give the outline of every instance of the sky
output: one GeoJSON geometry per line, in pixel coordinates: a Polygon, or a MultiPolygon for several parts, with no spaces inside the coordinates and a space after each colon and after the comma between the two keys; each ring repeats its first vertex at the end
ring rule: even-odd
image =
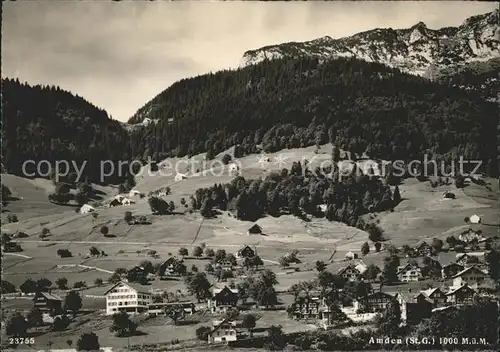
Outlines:
{"type": "Polygon", "coordinates": [[[302,2],[223,2],[193,1],[167,2],[130,1],[114,2],[108,0],[78,1],[38,0],[38,1],[3,2],[2,41],[2,77],[16,78],[29,84],[55,85],[79,95],[105,110],[115,119],[126,121],[143,105],[169,86],[180,79],[229,68],[236,68],[245,51],[283,42],[310,40],[327,35],[338,38],[375,28],[408,28],[422,20],[431,29],[460,25],[467,17],[495,10],[496,3],[456,1],[374,2],[302,2]]]}

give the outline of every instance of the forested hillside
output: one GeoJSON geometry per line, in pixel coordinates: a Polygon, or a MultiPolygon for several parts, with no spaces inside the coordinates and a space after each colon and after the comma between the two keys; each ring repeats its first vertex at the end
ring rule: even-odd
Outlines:
{"type": "Polygon", "coordinates": [[[255,146],[262,143],[264,150],[270,151],[331,142],[341,148],[356,152],[368,151],[370,156],[406,160],[419,157],[426,152],[451,158],[461,154],[467,159],[483,159],[492,170],[497,156],[496,143],[496,129],[498,122],[498,106],[484,101],[474,92],[467,93],[457,88],[430,82],[423,78],[409,75],[383,65],[354,59],[337,59],[323,62],[314,58],[302,58],[267,61],[233,71],[224,71],[179,81],[155,97],[131,118],[130,123],[138,123],[145,118],[160,119],[158,124],[136,129],[132,139],[132,154],[142,156],[151,155],[160,159],[170,154],[181,155],[207,151],[212,155],[236,144],[240,144],[239,152],[255,151],[255,146]]]}
{"type": "MultiPolygon", "coordinates": [[[[96,107],[81,97],[55,87],[30,86],[10,79],[4,79],[2,83],[2,152],[4,169],[10,173],[21,174],[23,162],[27,160],[47,160],[51,162],[58,160],[76,161],[81,166],[83,161],[87,161],[86,172],[91,180],[98,180],[99,164],[101,160],[127,160],[131,157],[128,149],[129,137],[119,122],[110,119],[105,111],[96,107]]],[[[28,172],[33,172],[32,168],[28,167],[28,172]]]]}

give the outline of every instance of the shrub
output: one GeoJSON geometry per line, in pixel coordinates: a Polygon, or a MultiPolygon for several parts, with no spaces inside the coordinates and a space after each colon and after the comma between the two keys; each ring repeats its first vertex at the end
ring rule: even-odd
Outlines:
{"type": "Polygon", "coordinates": [[[62,258],[72,257],[72,253],[67,249],[59,249],[58,251],[57,249],[57,254],[62,258]]]}
{"type": "Polygon", "coordinates": [[[198,328],[197,328],[195,332],[198,339],[203,341],[207,341],[208,339],[208,334],[210,333],[211,329],[211,328],[206,326],[202,326],[198,328]]]}
{"type": "Polygon", "coordinates": [[[131,222],[133,219],[132,213],[130,211],[126,211],[124,216],[124,220],[127,222],[131,222]]]}
{"type": "Polygon", "coordinates": [[[106,226],[102,226],[100,230],[103,235],[106,236],[109,232],[109,228],[106,226]]]}
{"type": "Polygon", "coordinates": [[[7,218],[9,223],[14,223],[18,222],[18,218],[16,214],[9,214],[7,218]]]}
{"type": "Polygon", "coordinates": [[[227,165],[232,159],[232,157],[228,154],[224,154],[224,157],[223,155],[222,160],[223,164],[227,165]]]}

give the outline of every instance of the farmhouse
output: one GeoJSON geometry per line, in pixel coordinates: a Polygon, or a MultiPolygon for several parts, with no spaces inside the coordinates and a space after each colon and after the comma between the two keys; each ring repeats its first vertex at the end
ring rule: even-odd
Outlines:
{"type": "Polygon", "coordinates": [[[453,287],[459,287],[465,285],[473,286],[474,285],[478,285],[482,284],[487,276],[486,273],[481,270],[476,266],[472,266],[465,269],[453,276],[453,287]]]}
{"type": "Polygon", "coordinates": [[[447,301],[448,303],[455,304],[467,304],[472,303],[474,296],[476,295],[476,291],[467,285],[462,285],[464,286],[457,287],[453,287],[450,291],[446,293],[447,301]]]}
{"type": "Polygon", "coordinates": [[[140,191],[134,189],[129,192],[129,197],[139,196],[141,194],[140,191]]]}
{"type": "Polygon", "coordinates": [[[425,295],[421,293],[415,295],[415,294],[410,292],[406,293],[398,292],[395,297],[400,306],[401,312],[401,320],[407,324],[416,324],[420,323],[423,319],[430,318],[432,313],[433,301],[425,295]]]}
{"type": "Polygon", "coordinates": [[[257,224],[253,224],[247,231],[247,235],[254,234],[262,234],[262,227],[257,224]]]}
{"type": "Polygon", "coordinates": [[[365,298],[360,299],[359,303],[367,310],[371,312],[381,310],[385,310],[388,303],[393,301],[396,297],[392,294],[387,293],[379,291],[370,295],[365,298]]]}
{"type": "Polygon", "coordinates": [[[293,304],[289,308],[289,312],[292,317],[297,320],[312,320],[316,322],[321,324],[326,327],[331,324],[331,311],[329,307],[326,302],[326,299],[317,295],[299,295],[295,300],[293,304]]]}
{"type": "Polygon", "coordinates": [[[353,263],[339,270],[338,275],[345,279],[346,280],[352,281],[356,281],[359,277],[361,273],[360,272],[353,263]]]}
{"type": "Polygon", "coordinates": [[[174,178],[175,183],[176,182],[180,181],[184,179],[187,179],[187,176],[186,175],[181,173],[177,173],[174,178]]]}
{"type": "Polygon", "coordinates": [[[246,245],[241,248],[238,251],[236,256],[239,258],[251,258],[255,256],[256,255],[256,251],[249,246],[247,245],[246,245]]]}
{"type": "Polygon", "coordinates": [[[216,263],[216,268],[219,268],[223,270],[224,271],[232,271],[233,269],[233,265],[230,260],[223,259],[216,263]]]}
{"type": "Polygon", "coordinates": [[[220,322],[216,325],[214,327],[210,332],[208,336],[208,343],[219,343],[223,342],[236,341],[242,336],[242,332],[236,328],[236,323],[228,319],[224,319],[224,320],[220,322]]]}
{"type": "Polygon", "coordinates": [[[82,214],[83,214],[95,211],[95,208],[87,204],[85,204],[80,208],[79,213],[82,214]]]}
{"type": "Polygon", "coordinates": [[[192,315],[196,311],[194,302],[168,302],[166,303],[153,303],[149,304],[147,310],[149,315],[152,316],[164,315],[169,309],[173,308],[177,308],[182,309],[185,315],[192,315]]]}
{"type": "Polygon", "coordinates": [[[430,256],[432,252],[432,247],[426,242],[424,241],[415,247],[415,248],[419,255],[422,256],[430,256]]]}
{"type": "Polygon", "coordinates": [[[175,276],[181,275],[180,274],[178,270],[178,265],[184,263],[182,259],[180,260],[174,257],[170,257],[170,258],[163,262],[160,266],[160,273],[162,273],[162,275],[175,276]]]}
{"type": "Polygon", "coordinates": [[[53,314],[59,314],[62,310],[62,299],[55,295],[51,294],[47,292],[37,292],[33,298],[34,308],[36,308],[43,312],[49,312],[53,314]]]}
{"type": "Polygon", "coordinates": [[[147,311],[149,306],[152,302],[152,294],[146,290],[143,286],[132,283],[120,281],[114,285],[103,294],[106,296],[106,315],[111,315],[119,311],[124,311],[128,313],[139,313],[147,311]]]}
{"type": "Polygon", "coordinates": [[[453,276],[464,269],[464,266],[460,264],[456,263],[451,263],[442,267],[442,278],[445,279],[453,277],[453,276]]]}
{"type": "Polygon", "coordinates": [[[411,282],[418,281],[423,278],[422,277],[421,270],[416,264],[409,264],[411,263],[407,264],[408,265],[398,267],[398,273],[397,273],[399,281],[404,282],[411,282]]]}
{"type": "Polygon", "coordinates": [[[436,308],[444,306],[447,300],[446,293],[444,292],[439,288],[431,288],[420,292],[423,294],[430,299],[433,303],[433,308],[436,308]]]}
{"type": "Polygon", "coordinates": [[[121,204],[124,206],[128,206],[132,204],[136,204],[134,203],[136,202],[128,198],[124,197],[123,198],[121,201],[121,204]]]}
{"type": "Polygon", "coordinates": [[[220,313],[225,312],[229,309],[237,307],[238,297],[238,290],[234,289],[225,286],[222,288],[213,288],[212,293],[212,298],[209,299],[207,305],[209,310],[213,313],[220,313]]]}

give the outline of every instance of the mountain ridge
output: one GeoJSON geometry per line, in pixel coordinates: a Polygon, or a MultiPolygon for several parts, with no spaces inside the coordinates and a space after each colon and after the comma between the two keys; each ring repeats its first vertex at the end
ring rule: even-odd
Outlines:
{"type": "Polygon", "coordinates": [[[305,55],[322,59],[330,59],[340,57],[353,57],[371,62],[378,62],[400,69],[405,72],[425,76],[432,75],[432,69],[438,69],[447,68],[479,61],[487,61],[500,55],[499,9],[488,13],[468,17],[459,27],[444,27],[436,30],[428,28],[423,22],[419,22],[412,27],[403,29],[379,28],[357,33],[351,36],[336,39],[326,36],[303,42],[291,42],[265,46],[261,48],[246,51],[240,61],[242,67],[255,64],[266,59],[289,58],[305,55]]]}

